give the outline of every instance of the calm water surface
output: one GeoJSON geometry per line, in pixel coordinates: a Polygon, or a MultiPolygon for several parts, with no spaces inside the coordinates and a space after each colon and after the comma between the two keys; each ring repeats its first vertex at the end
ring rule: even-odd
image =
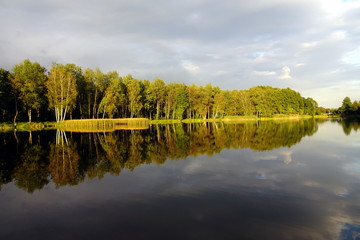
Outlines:
{"type": "Polygon", "coordinates": [[[52,131],[25,133],[0,133],[0,239],[360,239],[360,138],[359,123],[336,120],[320,122],[309,120],[290,122],[266,122],[234,124],[182,125],[154,126],[147,130],[135,131],[119,131],[108,133],[64,133],[52,131]]]}

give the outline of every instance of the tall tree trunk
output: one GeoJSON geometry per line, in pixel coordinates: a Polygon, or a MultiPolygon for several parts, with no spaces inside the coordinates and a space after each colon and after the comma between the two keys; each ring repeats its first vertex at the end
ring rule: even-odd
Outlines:
{"type": "Polygon", "coordinates": [[[31,114],[32,116],[31,111],[32,113],[31,107],[29,110],[28,108],[28,113],[29,123],[31,123],[31,114]]]}
{"type": "Polygon", "coordinates": [[[15,112],[16,110],[15,115],[13,120],[14,126],[16,126],[16,121],[18,114],[18,107],[16,97],[15,99],[15,112]]]}
{"type": "Polygon", "coordinates": [[[157,106],[156,119],[157,121],[159,118],[160,104],[158,100],[157,102],[157,106]]]}
{"type": "Polygon", "coordinates": [[[28,139],[29,143],[30,144],[32,145],[33,142],[32,137],[32,133],[33,132],[29,131],[29,141],[28,139]]]}
{"type": "Polygon", "coordinates": [[[100,106],[101,108],[100,104],[97,110],[97,115],[96,113],[97,118],[99,118],[100,110],[100,106]]]}
{"type": "Polygon", "coordinates": [[[87,118],[91,118],[91,105],[90,94],[88,94],[88,114],[87,118]]]}
{"type": "Polygon", "coordinates": [[[97,107],[96,109],[97,99],[98,91],[96,88],[95,92],[94,101],[93,108],[93,112],[92,117],[94,120],[96,113],[96,111],[97,107]]]}

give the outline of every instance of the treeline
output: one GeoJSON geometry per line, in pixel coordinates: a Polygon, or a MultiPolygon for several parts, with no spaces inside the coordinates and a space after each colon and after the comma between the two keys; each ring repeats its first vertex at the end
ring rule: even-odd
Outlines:
{"type": "MultiPolygon", "coordinates": [[[[201,154],[213,155],[221,152],[224,148],[231,149],[248,148],[258,151],[263,151],[283,147],[290,147],[300,142],[303,137],[312,135],[318,130],[318,121],[313,119],[294,121],[260,121],[237,124],[210,123],[202,124],[186,124],[152,125],[148,131],[119,131],[108,133],[67,133],[58,131],[56,135],[51,131],[45,131],[14,133],[0,135],[0,188],[8,183],[12,182],[20,188],[30,192],[41,189],[51,181],[58,187],[79,184],[87,178],[101,178],[106,174],[119,175],[124,169],[133,170],[141,165],[154,163],[160,165],[164,163],[169,159],[184,159],[189,156],[197,156],[201,154]]],[[[289,159],[279,156],[279,160],[289,163],[289,159]]]]}
{"type": "Polygon", "coordinates": [[[317,114],[318,108],[316,101],[311,98],[304,98],[297,92],[288,88],[284,89],[273,88],[268,86],[259,86],[244,90],[223,90],[210,84],[205,86],[187,85],[180,83],[166,83],[161,79],[156,79],[152,81],[135,79],[130,75],[121,77],[115,70],[104,74],[100,69],[84,69],[74,64],[53,64],[49,71],[36,62],[24,60],[21,64],[15,65],[11,71],[0,69],[0,121],[32,120],[41,121],[63,120],[67,118],[83,119],[98,118],[121,118],[144,117],[151,119],[218,118],[226,116],[242,116],[251,115],[259,117],[269,117],[279,114],[313,115],[317,114]]]}
{"type": "Polygon", "coordinates": [[[345,97],[342,103],[342,105],[338,110],[338,112],[342,114],[343,116],[360,115],[360,102],[356,100],[353,103],[349,97],[345,97]]]}

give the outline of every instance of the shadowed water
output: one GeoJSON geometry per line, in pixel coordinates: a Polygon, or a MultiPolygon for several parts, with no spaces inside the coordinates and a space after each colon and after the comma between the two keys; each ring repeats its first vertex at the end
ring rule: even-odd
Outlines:
{"type": "Polygon", "coordinates": [[[1,214],[0,221],[0,235],[1,239],[111,239],[360,239],[360,135],[358,123],[337,120],[321,122],[306,120],[307,121],[253,122],[238,124],[211,123],[196,125],[153,125],[147,130],[126,130],[103,133],[78,133],[50,131],[26,133],[9,133],[0,135],[0,181],[1,186],[0,197],[1,214]]]}

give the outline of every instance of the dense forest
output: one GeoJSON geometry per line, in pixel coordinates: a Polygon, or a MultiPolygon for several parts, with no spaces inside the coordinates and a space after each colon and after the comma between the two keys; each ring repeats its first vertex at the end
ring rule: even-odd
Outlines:
{"type": "Polygon", "coordinates": [[[342,106],[338,109],[339,113],[340,113],[344,116],[359,116],[360,114],[360,102],[356,100],[353,103],[349,97],[345,97],[342,103],[342,106]]]}
{"type": "Polygon", "coordinates": [[[38,63],[26,60],[14,66],[11,71],[0,68],[0,122],[21,121],[60,121],[66,119],[115,118],[122,118],[145,117],[150,119],[221,118],[225,116],[242,116],[271,117],[277,115],[314,115],[319,113],[317,102],[311,98],[304,98],[297,92],[288,88],[284,89],[275,88],[268,86],[259,86],[244,90],[223,90],[216,86],[209,84],[205,86],[187,85],[180,83],[166,83],[161,79],[156,79],[152,81],[135,79],[130,75],[121,77],[115,70],[104,74],[100,69],[84,69],[74,64],[58,64],[54,63],[49,71],[38,63]]]}

